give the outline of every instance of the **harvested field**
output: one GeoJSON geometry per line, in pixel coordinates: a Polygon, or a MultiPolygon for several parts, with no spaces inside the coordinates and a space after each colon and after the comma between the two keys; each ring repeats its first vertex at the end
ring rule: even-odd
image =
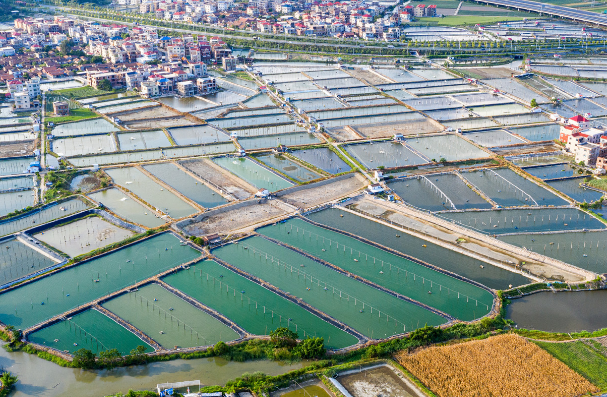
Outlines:
{"type": "Polygon", "coordinates": [[[376,74],[368,70],[358,69],[353,69],[348,72],[353,76],[359,79],[372,85],[383,84],[390,83],[391,81],[376,74]]]}
{"type": "Polygon", "coordinates": [[[276,217],[287,214],[290,210],[285,204],[277,200],[250,200],[216,210],[209,211],[191,220],[186,221],[192,222],[184,226],[184,230],[189,234],[199,236],[217,233],[226,234],[276,217]]]}
{"type": "Polygon", "coordinates": [[[363,136],[370,138],[380,138],[391,137],[395,134],[399,133],[404,135],[408,135],[432,133],[443,131],[445,129],[439,123],[432,120],[427,119],[425,120],[415,120],[405,121],[398,123],[373,124],[352,126],[351,128],[363,136]]]}
{"type": "Polygon", "coordinates": [[[238,178],[229,172],[224,170],[219,166],[215,164],[210,160],[206,159],[197,159],[193,160],[188,160],[180,162],[181,165],[207,182],[211,185],[233,196],[239,200],[249,199],[258,189],[238,178]]]}
{"type": "Polygon", "coordinates": [[[512,397],[529,396],[546,397],[566,397],[577,396],[590,392],[598,392],[597,388],[581,376],[534,344],[519,336],[512,334],[505,334],[482,340],[447,346],[428,348],[413,354],[402,352],[397,355],[397,360],[408,370],[434,392],[443,397],[472,396],[512,397]]]}
{"type": "Polygon", "coordinates": [[[197,123],[189,120],[182,116],[178,117],[171,117],[158,120],[159,119],[150,119],[138,120],[124,123],[125,126],[132,130],[147,129],[169,128],[172,127],[193,125],[197,123]]]}
{"type": "Polygon", "coordinates": [[[361,372],[357,371],[354,373],[340,374],[338,380],[352,396],[356,397],[379,396],[402,397],[424,396],[424,394],[416,390],[411,383],[403,378],[405,377],[387,365],[383,365],[378,367],[367,369],[361,372]]]}
{"type": "Polygon", "coordinates": [[[137,120],[147,120],[160,118],[165,117],[177,116],[178,112],[169,109],[165,107],[159,106],[148,108],[141,110],[137,110],[118,114],[117,116],[122,122],[137,120]]]}
{"type": "Polygon", "coordinates": [[[288,189],[278,194],[278,197],[289,204],[302,208],[308,208],[347,196],[363,188],[367,185],[367,180],[360,173],[353,173],[329,180],[319,182],[288,189]]]}
{"type": "Polygon", "coordinates": [[[9,143],[0,143],[0,158],[13,157],[21,156],[30,155],[37,146],[37,140],[30,141],[24,141],[9,143]]]}

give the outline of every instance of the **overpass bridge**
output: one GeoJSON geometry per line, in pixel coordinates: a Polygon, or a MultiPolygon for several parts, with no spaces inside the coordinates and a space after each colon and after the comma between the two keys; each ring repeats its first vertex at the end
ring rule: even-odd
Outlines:
{"type": "Polygon", "coordinates": [[[580,10],[573,8],[544,3],[535,1],[523,0],[471,0],[477,3],[489,5],[506,7],[515,9],[540,13],[540,14],[553,16],[596,25],[604,27],[607,27],[607,15],[589,11],[580,10]]]}

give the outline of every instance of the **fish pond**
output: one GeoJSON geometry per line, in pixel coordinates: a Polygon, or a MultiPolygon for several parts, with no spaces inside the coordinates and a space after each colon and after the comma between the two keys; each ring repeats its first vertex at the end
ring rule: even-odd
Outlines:
{"type": "Polygon", "coordinates": [[[313,149],[294,150],[290,154],[293,156],[331,174],[336,174],[348,171],[352,168],[334,152],[328,148],[317,148],[313,149]]]}
{"type": "Polygon", "coordinates": [[[221,157],[212,159],[215,163],[259,189],[265,188],[272,192],[293,186],[295,184],[265,168],[249,158],[235,157],[221,157]]]}
{"type": "Polygon", "coordinates": [[[269,155],[258,156],[257,159],[258,160],[293,179],[300,182],[306,182],[323,177],[320,175],[279,154],[267,154],[269,155]]]}
{"type": "Polygon", "coordinates": [[[489,157],[489,154],[478,148],[461,138],[455,135],[437,135],[407,139],[407,144],[423,155],[429,158],[438,160],[443,157],[448,161],[455,161],[478,158],[489,157]]]}
{"type": "Polygon", "coordinates": [[[162,181],[201,206],[205,208],[210,208],[225,204],[229,202],[218,193],[208,187],[203,183],[192,176],[187,172],[173,163],[157,163],[145,165],[144,168],[162,181]]]}
{"type": "Polygon", "coordinates": [[[24,329],[71,309],[164,271],[199,257],[201,253],[187,246],[181,246],[179,240],[170,233],[165,233],[128,246],[114,252],[68,268],[1,294],[0,305],[0,322],[24,329]]]}
{"type": "Polygon", "coordinates": [[[415,153],[408,147],[400,143],[389,141],[383,141],[381,142],[370,142],[366,143],[345,145],[344,147],[348,153],[355,157],[362,165],[369,169],[377,168],[381,166],[389,168],[416,165],[428,163],[428,160],[415,153]]]}
{"type": "Polygon", "coordinates": [[[51,325],[36,331],[28,335],[27,339],[31,342],[73,354],[77,350],[84,348],[90,350],[96,354],[104,350],[117,349],[121,355],[128,355],[131,351],[139,346],[144,346],[146,352],[152,352],[154,349],[138,337],[116,322],[98,311],[90,309],[72,316],[68,319],[61,320],[51,325]]]}
{"type": "Polygon", "coordinates": [[[96,118],[87,120],[74,122],[70,123],[60,124],[54,127],[51,132],[54,136],[61,137],[65,136],[82,135],[106,133],[120,130],[108,121],[102,118],[96,118]]]}
{"type": "Polygon", "coordinates": [[[105,190],[93,193],[89,195],[90,198],[100,203],[119,216],[129,221],[151,228],[157,227],[166,223],[160,218],[156,217],[153,211],[123,192],[117,188],[111,188],[105,190]]]}
{"type": "Polygon", "coordinates": [[[305,132],[300,132],[298,133],[290,133],[274,135],[261,136],[246,138],[238,138],[238,143],[246,150],[252,150],[277,147],[283,144],[287,146],[308,145],[318,144],[319,140],[312,134],[305,132]]]}
{"type": "Polygon", "coordinates": [[[287,327],[303,338],[307,336],[324,337],[326,348],[337,349],[357,344],[357,338],[324,321],[297,304],[278,295],[214,261],[206,260],[193,265],[188,269],[177,272],[163,278],[166,283],[188,295],[207,306],[219,312],[249,332],[256,335],[267,335],[278,327],[287,327]]]}
{"type": "Polygon", "coordinates": [[[585,179],[583,178],[570,178],[559,180],[546,181],[549,185],[565,194],[577,202],[594,202],[601,199],[605,193],[583,186],[585,179]]]}
{"type": "Polygon", "coordinates": [[[560,125],[556,124],[549,124],[547,125],[543,125],[523,127],[509,127],[508,131],[521,136],[524,138],[534,142],[545,141],[549,141],[554,140],[559,138],[560,134],[560,125]]]}
{"type": "Polygon", "coordinates": [[[56,264],[57,263],[46,256],[31,248],[27,245],[15,238],[8,238],[0,242],[0,285],[16,280],[27,275],[56,264]]]}

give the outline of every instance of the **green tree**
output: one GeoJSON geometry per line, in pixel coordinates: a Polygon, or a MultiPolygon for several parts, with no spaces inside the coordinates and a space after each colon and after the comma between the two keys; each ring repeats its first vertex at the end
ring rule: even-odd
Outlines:
{"type": "Polygon", "coordinates": [[[275,347],[283,347],[294,346],[298,343],[296,341],[298,337],[297,333],[292,331],[285,327],[280,327],[275,330],[270,332],[270,336],[271,340],[275,347]]]}
{"type": "Polygon", "coordinates": [[[113,89],[112,85],[110,81],[106,79],[102,79],[98,84],[97,88],[100,90],[106,91],[110,91],[113,89]]]}
{"type": "Polygon", "coordinates": [[[532,99],[530,103],[531,107],[535,108],[536,107],[538,106],[536,99],[534,99],[536,98],[532,99]]]}
{"type": "Polygon", "coordinates": [[[1,392],[2,389],[6,390],[10,390],[14,384],[16,384],[18,380],[17,376],[12,375],[10,372],[3,372],[1,376],[0,377],[0,382],[3,386],[0,390],[1,392]]]}
{"type": "Polygon", "coordinates": [[[120,352],[116,348],[108,350],[99,352],[99,361],[102,366],[111,369],[115,367],[119,364],[122,359],[120,352]]]}
{"type": "Polygon", "coordinates": [[[222,341],[220,341],[216,343],[216,344],[213,348],[213,352],[216,356],[220,356],[226,354],[229,350],[229,346],[222,341]]]}
{"type": "Polygon", "coordinates": [[[444,330],[437,327],[433,327],[426,325],[425,327],[417,329],[411,333],[410,338],[413,341],[419,342],[425,345],[438,341],[443,338],[444,334],[444,330]]]}
{"type": "Polygon", "coordinates": [[[90,369],[95,367],[95,354],[91,352],[91,351],[87,349],[81,348],[74,353],[74,357],[72,363],[74,367],[86,369],[90,369]]]}
{"type": "Polygon", "coordinates": [[[300,357],[305,359],[314,358],[319,358],[324,356],[326,351],[323,338],[306,338],[297,346],[296,351],[300,357]]]}
{"type": "Polygon", "coordinates": [[[131,362],[135,364],[142,364],[146,362],[146,358],[145,353],[146,349],[144,345],[140,345],[136,348],[131,350],[130,353],[129,357],[131,362]]]}

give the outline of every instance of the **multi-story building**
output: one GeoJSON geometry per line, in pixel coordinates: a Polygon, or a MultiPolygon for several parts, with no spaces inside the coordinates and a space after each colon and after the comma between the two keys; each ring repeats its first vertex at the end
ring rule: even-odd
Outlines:
{"type": "Polygon", "coordinates": [[[178,83],[177,84],[177,93],[182,96],[184,97],[188,97],[196,95],[198,91],[197,85],[194,82],[190,81],[183,81],[178,83]]]}
{"type": "Polygon", "coordinates": [[[198,89],[199,94],[203,95],[206,94],[214,92],[217,90],[217,86],[215,78],[211,77],[207,77],[203,78],[197,78],[196,82],[198,89]]]}
{"type": "Polygon", "coordinates": [[[144,98],[148,98],[155,97],[159,96],[159,89],[157,83],[154,81],[148,80],[146,81],[142,81],[140,85],[140,95],[144,98]]]}
{"type": "Polygon", "coordinates": [[[14,100],[15,109],[30,109],[31,105],[30,97],[27,92],[16,92],[16,93],[12,95],[12,96],[14,100]]]}
{"type": "Polygon", "coordinates": [[[25,90],[28,94],[30,98],[35,98],[41,95],[40,84],[40,79],[37,77],[33,77],[25,83],[24,92],[25,90]]]}

